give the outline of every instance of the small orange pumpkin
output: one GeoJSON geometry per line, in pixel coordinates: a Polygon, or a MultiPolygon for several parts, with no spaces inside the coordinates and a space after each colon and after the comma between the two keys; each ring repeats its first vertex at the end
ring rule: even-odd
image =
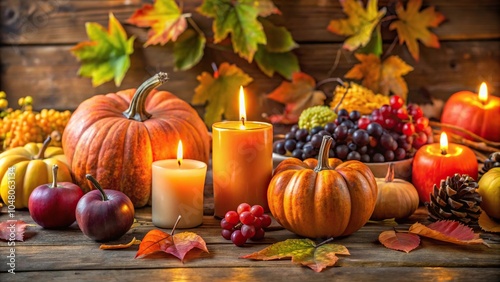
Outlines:
{"type": "Polygon", "coordinates": [[[332,142],[332,137],[324,135],[318,159],[307,159],[302,162],[296,158],[290,158],[283,161],[276,168],[268,189],[268,202],[270,210],[277,221],[285,228],[299,235],[312,238],[320,238],[344,236],[349,235],[360,229],[369,219],[373,212],[377,198],[377,185],[374,176],[369,167],[361,162],[352,160],[344,162],[335,158],[328,158],[329,149],[332,142]]]}
{"type": "Polygon", "coordinates": [[[393,218],[398,219],[406,218],[412,215],[419,206],[419,198],[417,190],[411,183],[401,179],[394,178],[394,164],[390,163],[387,173],[386,178],[376,178],[378,189],[378,195],[374,211],[371,217],[372,220],[381,220],[393,218]]]}
{"type": "Polygon", "coordinates": [[[185,159],[195,159],[208,163],[210,146],[208,131],[204,123],[197,113],[189,104],[166,91],[153,90],[167,80],[167,73],[158,73],[140,86],[137,90],[131,89],[105,95],[97,95],[81,103],[69,120],[62,137],[63,148],[74,175],[76,183],[86,191],[91,190],[85,175],[92,174],[102,186],[121,191],[130,198],[135,207],[141,207],[147,204],[151,193],[152,177],[152,162],[163,159],[176,158],[178,140],[182,140],[185,150],[184,155],[185,159]]]}

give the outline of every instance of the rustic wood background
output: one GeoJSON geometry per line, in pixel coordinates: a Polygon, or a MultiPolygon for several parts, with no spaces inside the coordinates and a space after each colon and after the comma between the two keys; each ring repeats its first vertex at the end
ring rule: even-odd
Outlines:
{"type": "MultiPolygon", "coordinates": [[[[218,52],[208,48],[204,60],[191,70],[182,72],[173,72],[172,46],[159,46],[141,47],[146,38],[146,30],[125,24],[125,20],[144,3],[152,1],[129,0],[125,1],[101,0],[39,0],[35,1],[1,0],[0,5],[0,90],[6,91],[11,105],[16,105],[19,97],[33,95],[35,102],[35,109],[50,108],[74,110],[82,101],[96,94],[114,92],[118,90],[111,81],[94,89],[89,79],[76,76],[79,64],[68,50],[77,43],[86,40],[85,22],[93,21],[107,27],[109,11],[113,13],[124,25],[128,34],[137,36],[131,67],[119,89],[136,87],[144,80],[158,71],[167,71],[172,79],[160,89],[168,90],[189,102],[198,83],[195,77],[203,71],[211,71],[210,63],[219,64],[226,61],[236,64],[256,80],[247,88],[251,98],[249,113],[251,118],[258,119],[263,111],[269,113],[280,110],[279,105],[265,99],[265,95],[281,83],[283,78],[277,75],[270,78],[261,73],[255,64],[249,64],[232,54],[218,52]]],[[[414,67],[414,71],[405,77],[410,89],[410,101],[425,103],[429,96],[445,99],[455,92],[461,90],[477,91],[481,82],[487,82],[491,93],[498,96],[500,91],[500,0],[423,0],[424,6],[434,5],[438,11],[445,15],[446,21],[439,27],[433,30],[440,38],[441,48],[434,49],[421,46],[421,60],[415,63],[405,48],[396,47],[392,54],[397,54],[414,67]]],[[[342,17],[343,13],[338,0],[273,0],[283,15],[273,17],[273,22],[287,26],[300,46],[295,51],[300,61],[301,70],[315,77],[318,81],[326,78],[333,65],[344,38],[328,32],[326,28],[331,19],[342,17]]],[[[194,18],[207,35],[211,36],[211,20],[195,12],[202,0],[184,0],[185,11],[194,13],[194,18]]],[[[345,51],[340,51],[340,62],[331,76],[342,77],[356,62],[352,54],[345,51]]],[[[384,36],[388,47],[395,35],[387,32],[384,36]]],[[[379,6],[393,4],[395,0],[379,0],[379,6]]]]}

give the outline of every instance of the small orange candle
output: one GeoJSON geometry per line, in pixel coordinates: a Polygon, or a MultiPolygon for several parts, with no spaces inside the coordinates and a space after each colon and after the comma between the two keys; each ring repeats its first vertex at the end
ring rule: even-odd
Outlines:
{"type": "Polygon", "coordinates": [[[422,147],[418,150],[414,157],[412,168],[412,182],[418,192],[421,203],[430,202],[430,195],[434,184],[439,186],[441,180],[445,180],[447,176],[452,176],[456,173],[468,175],[477,180],[478,172],[478,164],[474,152],[469,148],[460,144],[448,143],[447,135],[443,132],[440,139],[440,143],[429,144],[422,147]]]}
{"type": "Polygon", "coordinates": [[[176,228],[191,228],[202,224],[203,214],[203,194],[207,165],[203,162],[195,160],[183,159],[183,151],[182,142],[179,140],[177,156],[177,159],[161,160],[153,162],[152,169],[152,221],[155,226],[163,228],[172,228],[180,214],[181,218],[176,228]]]}
{"type": "Polygon", "coordinates": [[[268,210],[267,199],[267,190],[272,174],[273,163],[272,158],[272,151],[273,133],[271,124],[262,122],[246,121],[244,97],[243,88],[240,88],[240,120],[214,123],[212,127],[213,143],[212,160],[213,174],[215,216],[223,218],[227,211],[236,209],[239,204],[245,202],[251,205],[259,204],[268,210]]]}
{"type": "MultiPolygon", "coordinates": [[[[441,117],[441,122],[447,124],[456,125],[491,141],[500,141],[500,97],[496,97],[488,94],[487,84],[483,82],[480,87],[478,94],[468,91],[460,91],[452,95],[447,101],[443,109],[441,117]]],[[[470,139],[469,135],[456,131],[455,133],[470,139]]]]}

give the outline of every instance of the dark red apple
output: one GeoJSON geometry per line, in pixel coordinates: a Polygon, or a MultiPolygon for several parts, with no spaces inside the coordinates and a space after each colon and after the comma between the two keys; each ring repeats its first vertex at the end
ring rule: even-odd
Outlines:
{"type": "Polygon", "coordinates": [[[97,189],[89,192],[80,199],[76,208],[76,220],[83,233],[88,237],[96,241],[107,241],[117,239],[126,233],[130,228],[134,221],[135,211],[132,203],[128,196],[121,192],[116,190],[103,189],[96,179],[87,173],[86,177],[97,189]]]}
{"type": "Polygon", "coordinates": [[[52,169],[53,171],[53,182],[50,184],[46,184],[36,187],[30,195],[28,205],[29,211],[32,218],[37,224],[44,228],[52,229],[68,227],[75,222],[75,212],[77,204],[80,199],[84,194],[80,187],[70,182],[63,182],[57,183],[57,174],[58,166],[54,165],[52,169]]]}

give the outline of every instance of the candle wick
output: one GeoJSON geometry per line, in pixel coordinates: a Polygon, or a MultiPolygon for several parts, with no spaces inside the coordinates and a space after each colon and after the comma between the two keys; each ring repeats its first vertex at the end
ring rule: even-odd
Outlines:
{"type": "Polygon", "coordinates": [[[243,117],[241,117],[241,121],[243,126],[245,125],[245,118],[243,117]]]}
{"type": "Polygon", "coordinates": [[[178,165],[180,168],[181,165],[181,161],[179,159],[178,161],[178,165]]]}
{"type": "Polygon", "coordinates": [[[442,155],[446,155],[447,154],[447,150],[445,149],[441,149],[441,153],[442,155]]]}

